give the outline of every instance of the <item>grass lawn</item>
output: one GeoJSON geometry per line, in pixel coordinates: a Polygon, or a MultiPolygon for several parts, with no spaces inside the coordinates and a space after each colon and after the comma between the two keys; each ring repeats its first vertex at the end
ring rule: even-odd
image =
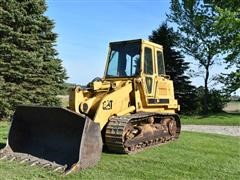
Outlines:
{"type": "MultiPolygon", "coordinates": [[[[185,132],[184,131],[181,135],[179,140],[159,147],[156,147],[134,155],[123,155],[103,153],[102,158],[98,165],[94,168],[83,170],[81,172],[67,176],[64,179],[239,179],[240,175],[240,139],[235,137],[185,132]]],[[[15,162],[0,161],[0,180],[17,179],[62,179],[64,178],[58,174],[49,172],[45,169],[34,167],[30,167],[26,165],[21,165],[15,162]]],[[[8,125],[6,122],[0,122],[0,145],[3,146],[6,140],[8,125]]]]}
{"type": "Polygon", "coordinates": [[[208,115],[204,116],[196,115],[188,116],[182,115],[181,117],[180,115],[182,124],[186,124],[203,125],[221,125],[236,126],[240,126],[240,114],[232,114],[224,113],[220,113],[218,114],[208,115]]]}

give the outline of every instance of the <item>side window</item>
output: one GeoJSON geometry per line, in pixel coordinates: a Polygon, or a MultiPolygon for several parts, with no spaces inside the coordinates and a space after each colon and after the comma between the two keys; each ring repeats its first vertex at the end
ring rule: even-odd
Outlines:
{"type": "Polygon", "coordinates": [[[164,61],[163,57],[163,53],[161,51],[157,51],[157,57],[158,71],[158,75],[160,75],[165,74],[164,61]]]}
{"type": "Polygon", "coordinates": [[[107,70],[107,75],[112,76],[116,76],[118,75],[117,68],[118,66],[119,52],[115,51],[112,51],[110,57],[108,71],[107,70]]]}
{"type": "Polygon", "coordinates": [[[145,47],[144,52],[144,73],[147,74],[152,75],[153,73],[153,66],[152,53],[152,49],[151,49],[147,47],[145,47]]]}
{"type": "Polygon", "coordinates": [[[153,84],[152,79],[151,77],[145,77],[147,88],[149,94],[153,93],[152,92],[152,82],[153,84]]]}

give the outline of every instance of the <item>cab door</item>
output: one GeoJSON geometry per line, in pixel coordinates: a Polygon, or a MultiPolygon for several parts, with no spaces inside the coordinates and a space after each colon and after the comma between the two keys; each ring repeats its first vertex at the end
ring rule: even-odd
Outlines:
{"type": "Polygon", "coordinates": [[[154,53],[154,48],[150,46],[144,45],[143,48],[143,55],[142,53],[143,61],[143,65],[142,63],[143,69],[143,77],[145,89],[145,93],[147,97],[154,97],[155,91],[155,76],[154,53]]]}
{"type": "Polygon", "coordinates": [[[156,93],[155,94],[155,98],[158,99],[160,104],[164,104],[169,102],[169,99],[168,101],[171,91],[170,93],[169,84],[169,76],[166,76],[165,71],[164,58],[163,54],[163,50],[158,48],[155,48],[155,55],[156,71],[157,74],[156,79],[156,85],[155,89],[156,93]]]}

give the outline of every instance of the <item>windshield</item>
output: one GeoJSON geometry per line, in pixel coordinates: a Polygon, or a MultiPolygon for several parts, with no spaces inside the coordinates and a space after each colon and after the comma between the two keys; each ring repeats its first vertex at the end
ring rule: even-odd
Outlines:
{"type": "Polygon", "coordinates": [[[130,77],[139,75],[140,63],[140,44],[138,43],[125,42],[121,43],[111,44],[110,49],[111,49],[108,62],[106,77],[130,77]]]}

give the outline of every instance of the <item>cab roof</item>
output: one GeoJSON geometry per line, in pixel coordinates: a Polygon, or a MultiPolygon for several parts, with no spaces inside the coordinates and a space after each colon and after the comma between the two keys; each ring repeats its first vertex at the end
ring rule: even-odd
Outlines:
{"type": "Polygon", "coordinates": [[[163,48],[162,45],[160,45],[156,43],[151,42],[146,40],[140,39],[132,39],[134,40],[129,40],[119,41],[111,42],[109,43],[111,47],[112,44],[116,44],[131,43],[135,43],[133,42],[141,44],[145,44],[155,47],[162,49],[163,48]]]}

